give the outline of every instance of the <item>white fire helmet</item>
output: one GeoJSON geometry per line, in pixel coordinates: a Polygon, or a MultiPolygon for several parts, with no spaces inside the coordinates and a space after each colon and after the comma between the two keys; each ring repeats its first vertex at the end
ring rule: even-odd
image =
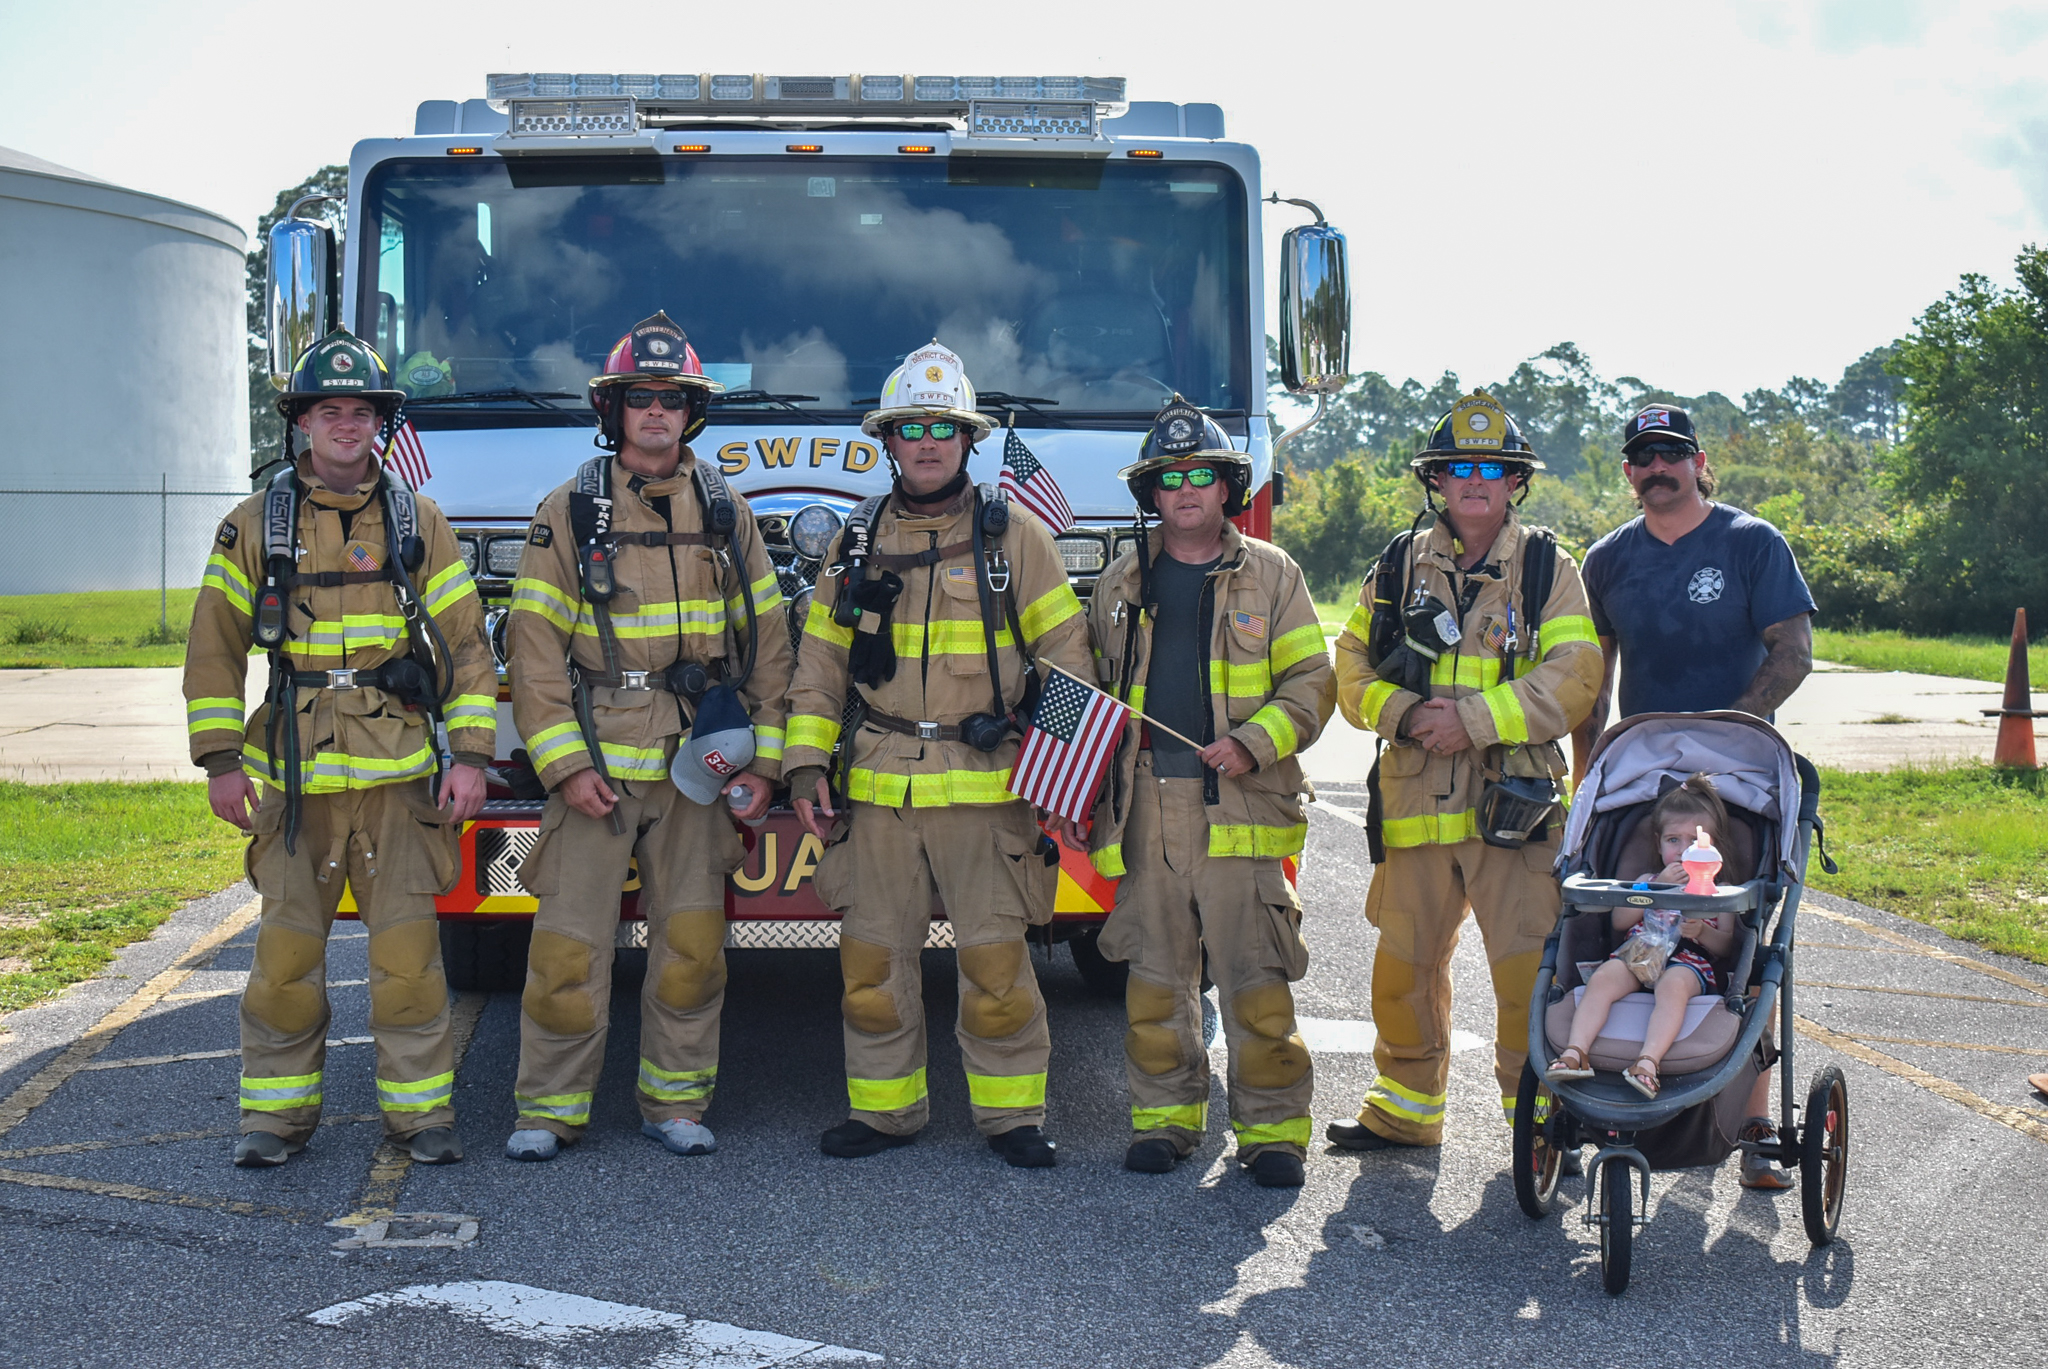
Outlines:
{"type": "Polygon", "coordinates": [[[984,436],[995,427],[992,421],[976,412],[975,390],[966,377],[960,357],[935,340],[911,353],[889,376],[880,395],[880,407],[864,416],[861,427],[867,435],[881,437],[898,421],[952,420],[972,430],[974,437],[984,436]]]}

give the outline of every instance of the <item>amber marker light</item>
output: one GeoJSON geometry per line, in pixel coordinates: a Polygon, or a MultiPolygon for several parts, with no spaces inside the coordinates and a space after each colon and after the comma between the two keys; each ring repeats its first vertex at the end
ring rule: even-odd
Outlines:
{"type": "Polygon", "coordinates": [[[793,153],[814,154],[823,152],[823,145],[813,144],[793,144],[786,146],[786,152],[793,153]]]}
{"type": "Polygon", "coordinates": [[[481,146],[458,146],[447,148],[447,155],[456,156],[468,156],[481,155],[484,150],[481,146]]]}
{"type": "Polygon", "coordinates": [[[681,154],[708,153],[711,149],[710,144],[678,144],[673,149],[674,153],[681,154]]]}
{"type": "Polygon", "coordinates": [[[1129,149],[1126,154],[1128,158],[1158,159],[1164,155],[1161,151],[1154,149],[1129,149]]]}
{"type": "Polygon", "coordinates": [[[903,154],[933,154],[936,150],[935,145],[900,145],[898,151],[903,154]]]}

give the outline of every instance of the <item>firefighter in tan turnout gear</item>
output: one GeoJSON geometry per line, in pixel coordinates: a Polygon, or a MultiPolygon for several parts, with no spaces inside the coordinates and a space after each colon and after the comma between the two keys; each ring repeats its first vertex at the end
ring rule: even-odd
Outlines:
{"type": "MultiPolygon", "coordinates": [[[[1276,546],[1240,535],[1225,519],[1247,507],[1252,468],[1215,422],[1177,396],[1159,414],[1126,478],[1142,513],[1157,516],[1159,528],[1105,571],[1094,591],[1089,614],[1104,688],[1201,747],[1196,748],[1133,717],[1097,807],[1089,843],[1096,869],[1118,880],[1115,908],[1099,939],[1105,957],[1128,961],[1126,1058],[1134,1133],[1125,1168],[1142,1172],[1169,1172],[1199,1144],[1206,1129],[1209,1071],[1200,1000],[1204,954],[1218,993],[1229,1056],[1228,1096],[1239,1161],[1264,1187],[1299,1187],[1311,1129],[1312,1063],[1296,1028],[1290,983],[1307,971],[1299,902],[1283,861],[1302,852],[1306,831],[1299,752],[1314,742],[1334,707],[1334,682],[1317,613],[1297,564],[1276,546]]],[[[1082,848],[1082,832],[1070,824],[1068,842],[1082,848]]]]}
{"type": "Polygon", "coordinates": [[[1438,519],[1428,530],[1398,536],[1367,579],[1336,649],[1339,703],[1347,721],[1384,739],[1369,833],[1376,865],[1365,912],[1379,933],[1372,980],[1376,1077],[1356,1118],[1326,1128],[1329,1141],[1354,1150],[1440,1145],[1447,1092],[1450,1022],[1450,961],[1468,905],[1484,939],[1497,1009],[1494,1065],[1503,1109],[1511,1122],[1526,1051],[1529,1004],[1542,945],[1558,914],[1561,898],[1552,874],[1562,816],[1557,798],[1567,770],[1557,743],[1589,712],[1603,666],[1577,567],[1548,531],[1522,525],[1514,506],[1541,464],[1501,406],[1477,391],[1442,417],[1413,466],[1438,519]]]}
{"type": "Polygon", "coordinates": [[[1080,674],[1090,667],[1086,623],[1050,533],[1031,513],[969,483],[967,461],[974,439],[989,432],[958,357],[935,342],[914,352],[890,377],[863,430],[884,440],[896,476],[893,491],[858,505],[831,556],[809,613],[790,702],[788,771],[798,816],[820,841],[844,802],[849,830],[823,854],[814,883],[823,899],[842,914],[840,949],[850,1118],[821,1138],[826,1154],[857,1158],[910,1142],[929,1118],[919,956],[930,930],[934,891],[943,903],[958,946],[958,1035],[975,1125],[1010,1165],[1051,1166],[1056,1152],[1043,1133],[1049,1045],[1045,1009],[1026,950],[1025,929],[1052,918],[1058,851],[1006,784],[1019,747],[1012,715],[1025,699],[1028,674],[1049,664],[1080,674]],[[852,688],[861,707],[845,744],[843,786],[827,778],[852,688]]]}
{"type": "Polygon", "coordinates": [[[589,387],[605,450],[538,506],[512,592],[509,639],[514,720],[549,796],[537,844],[520,868],[520,880],[537,899],[522,1008],[516,1127],[506,1146],[510,1159],[549,1160],[586,1130],[604,1057],[620,891],[636,858],[649,940],[636,1094],[645,1134],[681,1156],[709,1153],[717,1143],[702,1121],[715,1087],[724,986],[724,881],[745,855],[734,821],[764,814],[780,767],[791,654],[781,594],[749,508],[686,444],[706,423],[711,383],[680,328],[661,312],[622,337],[589,387]]]}
{"type": "Polygon", "coordinates": [[[301,356],[276,406],[309,449],[222,521],[196,603],[183,676],[193,759],[207,770],[212,811],[252,834],[245,867],[263,902],[254,958],[241,1006],[241,1132],[233,1162],[251,1167],[281,1164],[310,1139],[321,1117],[328,1006],[325,990],[325,942],[346,883],[368,932],[370,1023],[376,1046],[375,1088],[387,1135],[422,1163],[451,1163],[463,1154],[453,1129],[453,1048],[433,897],[451,890],[459,874],[458,833],[484,801],[484,769],[494,752],[497,680],[474,587],[444,515],[380,464],[374,446],[402,402],[373,349],[339,328],[301,356]],[[243,725],[244,684],[252,645],[270,654],[267,699],[243,725]],[[453,765],[442,765],[435,720],[444,721],[453,765]],[[252,772],[265,783],[252,820],[252,772]]]}

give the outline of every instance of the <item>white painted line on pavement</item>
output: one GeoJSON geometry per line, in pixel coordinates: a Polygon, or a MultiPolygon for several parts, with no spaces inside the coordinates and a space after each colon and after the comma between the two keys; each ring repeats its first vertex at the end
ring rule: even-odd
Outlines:
{"type": "Polygon", "coordinates": [[[384,1312],[428,1310],[449,1313],[487,1331],[518,1340],[601,1351],[600,1337],[614,1334],[634,1337],[634,1361],[651,1369],[765,1369],[769,1366],[881,1363],[880,1355],[655,1310],[501,1281],[415,1285],[329,1306],[309,1314],[306,1320],[336,1329],[384,1312]],[[646,1336],[666,1332],[671,1342],[652,1357],[646,1357],[646,1336]]]}
{"type": "MultiPolygon", "coordinates": [[[[1369,1054],[1373,1050],[1376,1038],[1376,1025],[1369,1021],[1326,1019],[1297,1017],[1296,1026],[1310,1052],[1369,1054]]],[[[1475,1034],[1461,1029],[1453,1029],[1450,1038],[1451,1052],[1458,1053],[1488,1047],[1491,1043],[1475,1034]]]]}
{"type": "Polygon", "coordinates": [[[1361,829],[1365,829],[1367,824],[1363,816],[1353,810],[1333,804],[1319,797],[1312,803],[1312,807],[1331,814],[1341,820],[1361,829]]]}
{"type": "MultiPolygon", "coordinates": [[[[81,1067],[81,1072],[88,1071],[157,1066],[171,1064],[240,1056],[240,1048],[226,1049],[147,1057],[137,1057],[91,1062],[81,1067]]],[[[373,1036],[327,1039],[325,1045],[330,1048],[368,1044],[373,1044],[373,1036]]]]}

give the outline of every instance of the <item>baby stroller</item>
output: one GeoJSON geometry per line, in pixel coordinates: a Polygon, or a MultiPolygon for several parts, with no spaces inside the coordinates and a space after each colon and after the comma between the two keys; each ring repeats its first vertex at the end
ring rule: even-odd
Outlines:
{"type": "MultiPolygon", "coordinates": [[[[1736,1148],[1758,1151],[1799,1172],[1804,1224],[1815,1247],[1832,1242],[1839,1225],[1850,1138],[1846,1081],[1833,1064],[1813,1076],[1802,1113],[1794,1108],[1794,927],[1810,844],[1820,830],[1818,773],[1767,722],[1746,713],[1641,714],[1619,722],[1601,737],[1567,820],[1558,865],[1564,899],[1558,924],[1546,942],[1531,1002],[1528,1063],[1522,1073],[1513,1127],[1514,1182],[1519,1205],[1533,1219],[1553,1210],[1564,1155],[1592,1143],[1585,1222],[1597,1228],[1604,1287],[1617,1295],[1629,1284],[1634,1230],[1645,1221],[1651,1171],[1718,1165],[1736,1148]],[[1638,992],[1618,1001],[1590,1052],[1594,1078],[1546,1083],[1541,1071],[1566,1043],[1584,980],[1614,949],[1611,909],[1654,905],[1687,913],[1739,913],[1739,937],[1732,957],[1714,968],[1725,995],[1693,998],[1680,1036],[1662,1063],[1663,1087],[1654,1101],[1641,1096],[1619,1074],[1639,1055],[1653,995],[1638,992]],[[1668,884],[1647,893],[1633,886],[1642,873],[1662,866],[1646,816],[1661,790],[1697,772],[1709,773],[1731,815],[1716,894],[1691,896],[1668,884]],[[1738,1141],[1754,1080],[1775,1060],[1781,1064],[1781,1115],[1777,1142],[1738,1141]]],[[[1822,867],[1835,872],[1822,844],[1822,867]]]]}

